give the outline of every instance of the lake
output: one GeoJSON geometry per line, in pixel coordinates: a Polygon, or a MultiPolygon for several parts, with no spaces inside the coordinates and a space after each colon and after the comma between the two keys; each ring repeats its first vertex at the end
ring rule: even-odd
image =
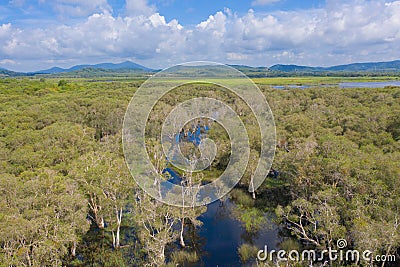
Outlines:
{"type": "Polygon", "coordinates": [[[345,82],[339,83],[339,86],[342,88],[383,88],[387,86],[400,86],[400,81],[386,81],[384,82],[345,82]]]}
{"type": "Polygon", "coordinates": [[[314,87],[331,87],[338,86],[341,88],[383,88],[387,86],[400,86],[400,81],[385,81],[381,82],[343,82],[336,84],[313,85],[281,85],[271,86],[275,89],[304,89],[314,87]]]}

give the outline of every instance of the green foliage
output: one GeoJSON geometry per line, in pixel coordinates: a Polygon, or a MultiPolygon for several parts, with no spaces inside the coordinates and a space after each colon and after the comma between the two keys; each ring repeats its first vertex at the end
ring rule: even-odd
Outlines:
{"type": "Polygon", "coordinates": [[[400,230],[398,222],[400,203],[399,181],[400,169],[398,163],[400,148],[398,137],[398,115],[400,111],[400,103],[396,97],[399,93],[399,88],[365,89],[310,88],[306,90],[268,91],[269,99],[277,121],[278,145],[274,164],[280,169],[280,178],[289,185],[290,201],[289,205],[278,206],[276,210],[277,215],[296,238],[307,244],[323,249],[334,247],[338,239],[345,238],[352,247],[360,250],[367,249],[372,250],[376,254],[394,254],[399,245],[400,230]]]}
{"type": "MultiPolygon", "coordinates": [[[[60,81],[58,89],[51,81],[43,80],[12,79],[0,81],[0,123],[2,127],[0,131],[0,192],[2,196],[0,203],[0,225],[2,229],[0,233],[0,265],[15,266],[61,266],[63,260],[76,261],[72,253],[81,253],[79,243],[91,225],[87,218],[91,214],[90,203],[90,195],[97,194],[103,198],[95,198],[102,207],[102,214],[108,226],[105,236],[110,236],[121,227],[115,216],[115,210],[126,205],[128,198],[125,192],[133,187],[126,184],[131,180],[126,169],[120,146],[120,136],[121,120],[114,120],[113,115],[121,115],[133,90],[126,85],[116,86],[92,83],[85,83],[85,90],[81,92],[82,84],[60,81]],[[99,160],[104,165],[98,166],[89,160],[99,160]],[[122,112],[116,112],[118,106],[122,112]],[[101,89],[108,88],[108,92],[101,89]],[[109,195],[104,197],[107,191],[109,195]]],[[[122,266],[117,255],[110,250],[109,255],[101,266],[122,266]]]]}
{"type": "Polygon", "coordinates": [[[254,206],[254,201],[249,193],[239,189],[235,188],[230,192],[230,194],[231,198],[238,204],[245,207],[250,207],[254,206]]]}
{"type": "Polygon", "coordinates": [[[254,233],[255,233],[262,228],[261,227],[265,224],[266,220],[265,216],[262,210],[258,209],[254,207],[250,208],[244,208],[239,206],[234,213],[240,220],[244,225],[246,229],[247,232],[254,233]]]}
{"type": "Polygon", "coordinates": [[[67,81],[62,79],[62,80],[59,81],[58,84],[59,87],[63,87],[67,85],[69,83],[67,81]]]}
{"type": "Polygon", "coordinates": [[[197,255],[196,251],[190,252],[183,250],[177,250],[172,253],[171,258],[174,264],[176,264],[173,266],[179,265],[183,265],[183,266],[188,263],[194,263],[198,261],[199,259],[198,255],[197,255]]]}
{"type": "MultiPolygon", "coordinates": [[[[178,228],[183,229],[187,224],[199,226],[198,217],[205,209],[179,209],[165,206],[145,196],[134,184],[125,166],[120,140],[123,115],[130,99],[140,82],[85,82],[81,80],[47,79],[0,79],[0,228],[0,266],[60,266],[69,264],[73,266],[137,266],[165,264],[165,246],[179,238],[178,228]],[[87,261],[82,261],[72,254],[82,254],[87,261]]],[[[278,219],[301,244],[321,248],[335,247],[336,241],[344,237],[352,248],[372,250],[376,254],[394,254],[400,246],[399,212],[400,208],[400,142],[399,138],[400,88],[364,89],[315,88],[286,90],[275,90],[266,84],[337,82],[339,78],[331,77],[314,79],[303,77],[295,78],[257,80],[274,113],[277,129],[277,148],[274,166],[280,173],[278,179],[269,178],[257,192],[255,200],[241,188],[247,188],[260,149],[259,132],[250,110],[244,103],[217,86],[207,85],[205,91],[199,89],[201,85],[187,85],[163,97],[155,107],[150,117],[146,132],[150,154],[157,155],[161,122],[176,104],[193,97],[208,96],[224,101],[242,116],[251,140],[251,160],[244,178],[231,194],[232,199],[237,205],[234,214],[252,234],[256,234],[265,221],[266,206],[275,206],[278,219]]],[[[218,148],[217,156],[210,169],[192,177],[197,181],[214,179],[224,168],[229,160],[229,141],[225,131],[214,123],[209,137],[215,140],[218,148]]],[[[181,262],[193,262],[200,256],[174,251],[175,260],[181,262]]],[[[244,244],[238,251],[245,262],[252,254],[252,247],[244,244]]],[[[165,164],[165,158],[157,156],[159,172],[165,164]]]]}
{"type": "Polygon", "coordinates": [[[78,185],[72,180],[64,177],[52,169],[42,169],[34,172],[26,172],[17,177],[8,175],[2,176],[0,191],[3,197],[0,207],[0,222],[1,232],[0,239],[5,249],[4,260],[18,266],[28,264],[35,266],[44,265],[61,265],[61,257],[67,253],[72,243],[77,241],[81,235],[87,231],[89,226],[86,222],[86,202],[84,197],[79,191],[78,185]]]}
{"type": "Polygon", "coordinates": [[[250,259],[256,259],[257,257],[257,253],[259,249],[256,246],[245,243],[238,248],[238,253],[242,262],[243,263],[247,262],[250,259]]]}

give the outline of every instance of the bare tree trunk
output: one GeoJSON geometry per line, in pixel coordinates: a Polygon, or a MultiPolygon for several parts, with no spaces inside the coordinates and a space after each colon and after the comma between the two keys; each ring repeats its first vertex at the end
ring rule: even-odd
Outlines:
{"type": "Polygon", "coordinates": [[[181,223],[180,240],[180,245],[183,247],[185,247],[185,244],[183,236],[184,227],[184,223],[185,217],[184,218],[185,200],[184,198],[185,194],[185,190],[183,186],[182,187],[182,216],[181,223]]]}
{"type": "Polygon", "coordinates": [[[113,246],[114,250],[116,247],[116,240],[115,235],[113,230],[112,233],[113,246]]]}
{"type": "MultiPolygon", "coordinates": [[[[392,246],[390,244],[388,248],[386,251],[385,257],[386,255],[385,259],[387,259],[390,252],[392,246]]],[[[384,267],[385,266],[385,262],[384,260],[381,267],[384,267]]]]}
{"type": "Polygon", "coordinates": [[[76,255],[76,249],[77,245],[76,241],[74,241],[71,248],[71,253],[72,257],[75,257],[76,255]]]}
{"type": "Polygon", "coordinates": [[[165,250],[165,246],[162,246],[162,248],[159,255],[160,261],[160,262],[165,263],[165,256],[164,252],[165,250]]]}
{"type": "Polygon", "coordinates": [[[28,262],[28,266],[32,266],[32,264],[30,256],[28,250],[26,253],[26,257],[28,262]]]}
{"type": "Polygon", "coordinates": [[[254,176],[251,176],[251,182],[250,180],[252,191],[252,195],[253,199],[256,199],[256,196],[254,188],[254,176]]]}
{"type": "Polygon", "coordinates": [[[104,222],[104,218],[102,217],[101,216],[98,220],[97,224],[100,229],[104,229],[105,225],[104,222]]]}
{"type": "Polygon", "coordinates": [[[184,228],[184,224],[185,218],[183,217],[181,221],[181,225],[180,238],[180,245],[183,247],[185,247],[185,244],[183,236],[184,228]]]}
{"type": "Polygon", "coordinates": [[[119,248],[120,246],[120,226],[118,226],[116,234],[116,239],[115,243],[116,247],[114,248],[119,248]]]}
{"type": "Polygon", "coordinates": [[[162,182],[158,181],[158,188],[159,198],[162,199],[161,187],[161,183],[162,182]]]}
{"type": "Polygon", "coordinates": [[[92,216],[92,218],[97,225],[99,229],[104,229],[104,221],[103,217],[101,217],[99,218],[98,212],[100,209],[100,208],[97,204],[94,197],[91,195],[90,197],[89,206],[92,212],[93,212],[94,218],[92,216]]]}
{"type": "Polygon", "coordinates": [[[116,209],[117,227],[116,233],[114,235],[114,231],[112,231],[113,239],[113,248],[115,249],[120,247],[120,228],[122,220],[122,206],[119,211],[117,207],[114,209],[116,209]]]}

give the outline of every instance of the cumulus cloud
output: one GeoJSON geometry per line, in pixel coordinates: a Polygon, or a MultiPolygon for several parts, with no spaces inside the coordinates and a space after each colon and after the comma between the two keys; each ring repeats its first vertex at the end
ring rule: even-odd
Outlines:
{"type": "Polygon", "coordinates": [[[126,9],[128,16],[137,15],[150,15],[156,11],[156,7],[153,5],[149,5],[147,0],[126,0],[126,9]]]}
{"type": "MultiPolygon", "coordinates": [[[[154,68],[162,67],[188,60],[212,60],[235,63],[266,66],[276,63],[290,63],[314,65],[330,65],[358,61],[376,61],[400,59],[400,1],[385,2],[379,1],[332,2],[328,1],[326,7],[317,9],[267,13],[258,13],[252,10],[240,16],[227,9],[216,13],[194,26],[183,26],[176,19],[168,21],[144,0],[127,0],[127,14],[123,16],[114,16],[106,10],[90,15],[83,21],[70,25],[61,24],[30,30],[17,27],[9,23],[0,25],[0,58],[26,63],[69,64],[130,59],[154,68]]],[[[96,0],[100,4],[102,0],[96,0]]]]}

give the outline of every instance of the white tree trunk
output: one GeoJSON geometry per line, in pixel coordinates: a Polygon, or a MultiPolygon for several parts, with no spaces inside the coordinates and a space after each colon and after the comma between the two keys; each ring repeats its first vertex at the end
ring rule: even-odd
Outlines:
{"type": "Polygon", "coordinates": [[[32,264],[30,256],[28,250],[26,253],[26,257],[28,262],[28,266],[32,266],[32,264]]]}
{"type": "Polygon", "coordinates": [[[119,248],[120,246],[120,230],[122,219],[122,207],[118,210],[117,206],[115,209],[116,209],[117,228],[115,235],[113,230],[112,232],[113,238],[113,248],[119,248]]]}
{"type": "Polygon", "coordinates": [[[251,176],[251,181],[250,182],[252,190],[252,195],[253,199],[256,199],[256,196],[254,188],[254,176],[251,176]]]}
{"type": "Polygon", "coordinates": [[[71,254],[74,258],[76,255],[76,249],[77,245],[76,241],[74,241],[71,248],[71,254]]]}
{"type": "Polygon", "coordinates": [[[182,218],[181,224],[180,239],[180,245],[183,247],[185,247],[185,244],[183,236],[184,228],[184,219],[186,218],[182,218]]]}
{"type": "Polygon", "coordinates": [[[97,224],[99,225],[97,226],[101,229],[104,229],[105,225],[104,222],[104,218],[102,217],[100,217],[97,224]]]}

